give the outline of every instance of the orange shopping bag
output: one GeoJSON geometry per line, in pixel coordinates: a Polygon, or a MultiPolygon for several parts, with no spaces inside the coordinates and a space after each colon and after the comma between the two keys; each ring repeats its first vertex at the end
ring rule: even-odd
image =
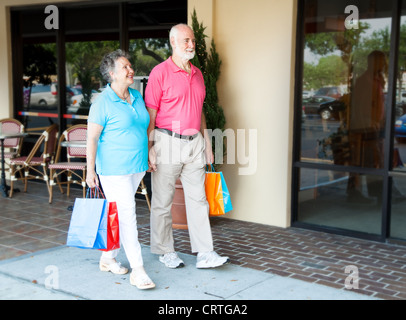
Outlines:
{"type": "Polygon", "coordinates": [[[206,178],[205,183],[206,197],[209,204],[209,209],[210,207],[209,214],[211,216],[220,216],[225,214],[223,196],[222,183],[220,173],[214,171],[213,166],[212,168],[213,171],[206,171],[206,178]]]}

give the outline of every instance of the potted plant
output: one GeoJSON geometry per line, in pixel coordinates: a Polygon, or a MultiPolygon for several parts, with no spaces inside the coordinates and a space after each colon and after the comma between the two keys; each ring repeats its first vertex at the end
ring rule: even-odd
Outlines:
{"type": "MultiPolygon", "coordinates": [[[[192,29],[193,29],[196,41],[195,51],[196,51],[195,57],[191,61],[191,63],[200,69],[203,75],[206,88],[206,97],[203,105],[203,109],[206,120],[207,129],[217,129],[224,130],[225,124],[225,116],[222,108],[218,103],[217,84],[220,74],[221,61],[217,52],[214,40],[212,38],[210,51],[207,53],[205,38],[208,36],[204,33],[206,28],[198,21],[195,9],[192,15],[192,29]]],[[[172,206],[172,227],[178,229],[187,229],[186,209],[184,199],[184,195],[182,185],[180,179],[177,179],[175,186],[175,193],[172,206]]]]}

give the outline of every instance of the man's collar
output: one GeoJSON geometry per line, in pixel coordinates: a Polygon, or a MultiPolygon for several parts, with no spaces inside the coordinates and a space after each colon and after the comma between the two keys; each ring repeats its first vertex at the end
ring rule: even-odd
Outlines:
{"type": "MultiPolygon", "coordinates": [[[[167,59],[169,60],[168,62],[173,72],[187,72],[183,70],[176,65],[172,58],[172,56],[171,56],[167,59]]],[[[196,70],[195,69],[196,67],[189,61],[191,68],[191,72],[192,76],[194,74],[196,70]]]]}

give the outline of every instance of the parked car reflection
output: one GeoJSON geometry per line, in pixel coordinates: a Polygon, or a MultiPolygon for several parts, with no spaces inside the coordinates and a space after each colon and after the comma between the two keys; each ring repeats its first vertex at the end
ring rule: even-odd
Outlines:
{"type": "Polygon", "coordinates": [[[328,96],[337,99],[341,97],[342,96],[342,92],[340,88],[338,87],[324,87],[319,89],[318,90],[314,95],[317,96],[328,96]]]}
{"type": "MultiPolygon", "coordinates": [[[[72,98],[72,105],[74,106],[78,106],[82,100],[83,98],[82,88],[76,88],[72,87],[71,89],[74,93],[74,95],[72,98]]],[[[97,90],[92,89],[91,102],[93,103],[96,98],[99,94],[101,92],[95,91],[97,90]]]]}
{"type": "Polygon", "coordinates": [[[345,104],[342,102],[333,98],[326,96],[313,96],[303,100],[303,108],[306,115],[318,115],[324,120],[336,119],[337,121],[339,118],[339,112],[345,110],[345,104]]]}
{"type": "MultiPolygon", "coordinates": [[[[47,85],[41,84],[37,84],[33,85],[31,89],[30,100],[30,107],[37,107],[43,109],[56,109],[58,102],[58,87],[56,83],[54,83],[47,85]]],[[[72,103],[72,97],[74,96],[74,92],[68,87],[66,87],[66,104],[69,105],[72,103]]],[[[24,88],[25,91],[29,92],[29,88],[24,88]]]]}
{"type": "MultiPolygon", "coordinates": [[[[80,104],[83,99],[82,89],[80,88],[71,88],[72,90],[75,94],[72,98],[72,102],[71,105],[68,106],[68,113],[77,113],[78,109],[80,108],[80,104]]],[[[98,96],[101,93],[95,90],[92,90],[91,101],[92,104],[98,96]]]]}
{"type": "Polygon", "coordinates": [[[399,118],[399,119],[395,121],[395,126],[394,133],[395,137],[398,142],[403,142],[405,139],[406,141],[406,114],[405,114],[399,118]]]}
{"type": "Polygon", "coordinates": [[[310,91],[303,91],[302,94],[302,98],[310,98],[312,96],[312,92],[310,91]]]}

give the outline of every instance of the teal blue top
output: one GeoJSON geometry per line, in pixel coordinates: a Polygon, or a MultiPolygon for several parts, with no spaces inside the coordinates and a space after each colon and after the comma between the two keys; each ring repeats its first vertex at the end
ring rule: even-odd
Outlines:
{"type": "Polygon", "coordinates": [[[121,175],[132,174],[142,172],[148,170],[148,143],[147,130],[150,119],[141,94],[135,89],[129,88],[131,100],[131,104],[119,98],[108,83],[106,88],[91,106],[89,113],[88,122],[96,123],[103,127],[98,143],[96,158],[96,172],[101,175],[121,175]]]}

